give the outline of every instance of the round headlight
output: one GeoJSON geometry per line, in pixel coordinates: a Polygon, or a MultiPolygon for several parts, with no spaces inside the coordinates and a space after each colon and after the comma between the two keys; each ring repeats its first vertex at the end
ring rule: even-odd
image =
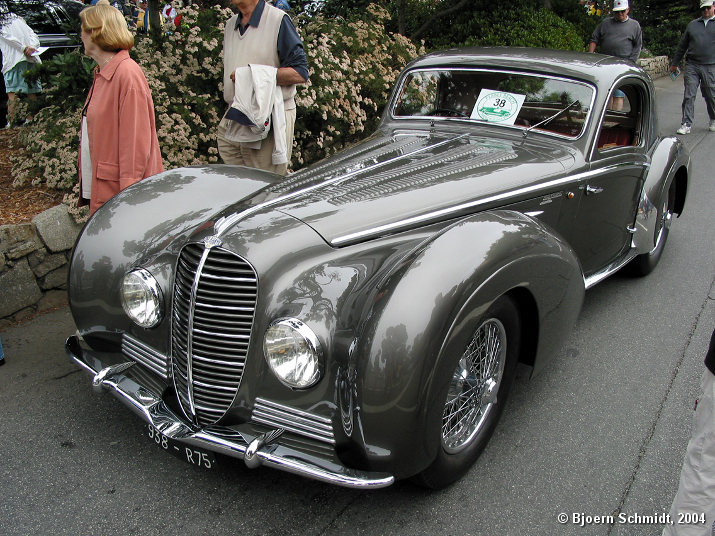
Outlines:
{"type": "Polygon", "coordinates": [[[123,308],[127,315],[137,324],[142,327],[149,328],[156,326],[161,319],[162,298],[160,288],[155,278],[147,271],[143,269],[136,269],[124,275],[121,285],[121,299],[123,308]]]}
{"type": "Polygon", "coordinates": [[[273,322],[266,331],[263,344],[265,357],[271,369],[280,381],[291,388],[302,389],[310,387],[319,381],[321,374],[322,350],[317,337],[307,325],[296,319],[281,319],[273,322]]]}

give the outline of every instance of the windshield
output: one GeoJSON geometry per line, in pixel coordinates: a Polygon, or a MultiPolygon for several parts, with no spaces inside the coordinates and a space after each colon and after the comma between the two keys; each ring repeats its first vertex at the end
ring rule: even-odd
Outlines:
{"type": "Polygon", "coordinates": [[[561,78],[513,72],[477,69],[429,69],[412,71],[405,77],[392,107],[392,115],[397,118],[416,117],[457,118],[512,126],[574,138],[579,137],[587,120],[594,94],[594,88],[586,83],[561,78]],[[549,121],[548,120],[560,111],[564,111],[549,121]]]}

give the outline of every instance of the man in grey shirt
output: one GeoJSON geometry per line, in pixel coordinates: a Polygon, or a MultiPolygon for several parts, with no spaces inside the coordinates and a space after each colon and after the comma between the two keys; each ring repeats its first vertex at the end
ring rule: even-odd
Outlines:
{"type": "Polygon", "coordinates": [[[628,17],[629,9],[628,0],[615,0],[612,10],[612,16],[603,20],[593,32],[589,45],[589,52],[595,52],[598,45],[601,53],[628,59],[635,63],[638,59],[642,46],[642,33],[640,25],[637,21],[628,17]]]}
{"type": "Polygon", "coordinates": [[[713,0],[702,0],[700,6],[702,16],[689,23],[681,39],[670,69],[673,73],[678,71],[678,67],[685,54],[686,62],[684,77],[684,96],[682,106],[682,125],[676,132],[682,135],[689,134],[694,120],[694,102],[699,85],[705,100],[710,121],[709,126],[709,131],[715,132],[715,9],[713,5],[713,0]]]}

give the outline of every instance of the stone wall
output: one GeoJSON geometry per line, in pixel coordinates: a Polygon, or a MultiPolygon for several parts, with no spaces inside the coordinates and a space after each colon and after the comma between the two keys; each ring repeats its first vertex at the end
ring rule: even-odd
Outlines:
{"type": "Polygon", "coordinates": [[[669,71],[670,64],[667,56],[656,56],[658,57],[644,58],[639,58],[638,63],[644,70],[650,74],[651,78],[655,79],[667,75],[669,71]]]}
{"type": "Polygon", "coordinates": [[[66,205],[58,205],[38,215],[29,223],[0,226],[0,327],[22,319],[38,311],[48,310],[67,303],[67,284],[68,264],[72,248],[82,226],[76,223],[68,213],[66,205]]]}

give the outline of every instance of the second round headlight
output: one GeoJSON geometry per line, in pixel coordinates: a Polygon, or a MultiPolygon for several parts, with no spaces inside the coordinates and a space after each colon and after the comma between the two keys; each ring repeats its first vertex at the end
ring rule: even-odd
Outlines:
{"type": "Polygon", "coordinates": [[[145,269],[137,269],[129,272],[123,277],[121,285],[121,300],[124,311],[135,323],[142,327],[149,328],[156,326],[161,321],[162,299],[159,285],[155,278],[145,269]]]}
{"type": "Polygon", "coordinates": [[[263,344],[265,357],[271,369],[280,381],[291,388],[304,389],[312,386],[320,379],[322,372],[322,350],[318,339],[314,332],[304,323],[299,320],[290,318],[274,321],[266,331],[263,344]]]}

